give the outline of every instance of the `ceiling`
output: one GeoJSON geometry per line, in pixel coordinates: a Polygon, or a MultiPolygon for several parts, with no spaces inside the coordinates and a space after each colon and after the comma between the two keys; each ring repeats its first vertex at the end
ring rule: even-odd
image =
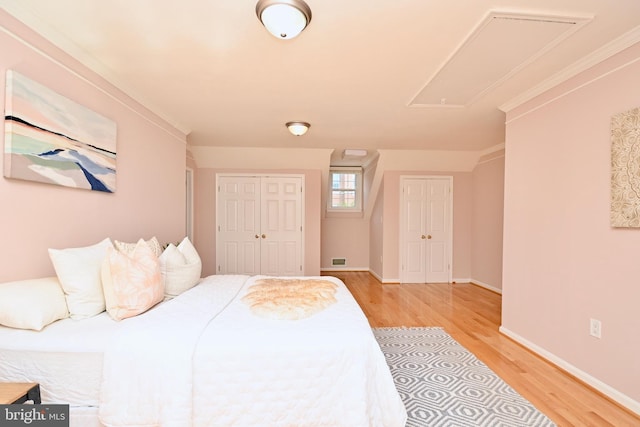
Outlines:
{"type": "Polygon", "coordinates": [[[504,113],[499,107],[529,92],[596,51],[600,51],[626,35],[637,32],[640,25],[640,0],[306,0],[314,13],[309,27],[296,39],[280,40],[270,35],[255,17],[256,0],[183,0],[179,3],[154,0],[0,0],[1,6],[187,134],[189,144],[199,146],[284,147],[336,148],[341,157],[343,148],[388,149],[483,150],[504,143],[504,113]],[[309,132],[300,138],[289,134],[284,124],[294,119],[312,123],[309,132]],[[497,15],[508,17],[501,27],[489,25],[497,15]]]}

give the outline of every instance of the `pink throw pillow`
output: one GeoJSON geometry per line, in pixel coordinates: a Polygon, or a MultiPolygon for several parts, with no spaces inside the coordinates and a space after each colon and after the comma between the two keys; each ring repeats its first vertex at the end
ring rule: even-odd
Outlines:
{"type": "Polygon", "coordinates": [[[102,268],[102,278],[106,309],[110,316],[116,320],[120,320],[141,314],[164,299],[164,288],[161,277],[159,260],[153,251],[144,240],[140,238],[135,248],[129,255],[109,247],[102,268]]]}

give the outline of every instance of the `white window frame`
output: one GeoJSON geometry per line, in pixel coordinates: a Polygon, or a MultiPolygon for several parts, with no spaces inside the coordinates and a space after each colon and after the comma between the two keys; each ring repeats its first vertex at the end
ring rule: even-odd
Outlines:
{"type": "Polygon", "coordinates": [[[363,184],[363,169],[360,167],[331,167],[329,173],[329,179],[327,207],[327,211],[334,212],[362,212],[362,196],[363,192],[362,188],[363,184]],[[342,173],[356,173],[355,203],[355,207],[351,208],[337,207],[332,206],[333,195],[333,191],[339,191],[342,189],[333,189],[332,186],[334,174],[339,174],[342,173]]]}

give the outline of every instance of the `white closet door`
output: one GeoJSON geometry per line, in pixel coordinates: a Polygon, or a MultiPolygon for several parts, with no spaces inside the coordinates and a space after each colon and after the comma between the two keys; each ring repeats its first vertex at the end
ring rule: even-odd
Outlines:
{"type": "Polygon", "coordinates": [[[219,176],[218,181],[217,214],[218,227],[216,239],[217,274],[259,274],[281,276],[304,275],[302,258],[303,196],[303,179],[299,176],[219,176]]]}
{"type": "Polygon", "coordinates": [[[430,283],[436,283],[449,282],[449,242],[451,234],[450,226],[451,222],[449,212],[450,188],[449,180],[439,179],[429,179],[427,182],[427,195],[428,210],[427,208],[426,249],[427,257],[425,282],[430,283]]]}
{"type": "Polygon", "coordinates": [[[403,246],[401,267],[402,269],[402,283],[424,283],[426,275],[426,248],[423,236],[427,216],[426,207],[427,189],[426,180],[422,179],[404,179],[402,188],[401,231],[401,241],[403,246]]]}
{"type": "Polygon", "coordinates": [[[218,231],[216,241],[216,253],[218,268],[218,274],[260,274],[260,246],[261,242],[260,221],[260,177],[220,177],[218,183],[217,212],[218,231]]]}
{"type": "Polygon", "coordinates": [[[300,178],[290,177],[266,177],[262,179],[261,195],[262,199],[261,220],[262,241],[261,246],[261,273],[269,275],[282,275],[289,276],[302,274],[301,249],[302,225],[302,184],[300,178]]]}
{"type": "Polygon", "coordinates": [[[451,194],[451,178],[406,177],[401,179],[401,200],[400,213],[401,217],[400,254],[400,280],[404,283],[432,283],[449,282],[451,278],[452,213],[451,208],[452,201],[451,194]]]}

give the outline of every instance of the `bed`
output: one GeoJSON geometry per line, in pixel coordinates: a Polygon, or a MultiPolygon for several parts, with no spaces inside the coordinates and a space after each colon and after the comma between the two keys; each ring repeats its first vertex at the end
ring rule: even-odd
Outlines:
{"type": "Polygon", "coordinates": [[[405,426],[406,413],[383,356],[365,316],[344,284],[334,277],[303,278],[331,283],[335,288],[335,302],[298,320],[265,316],[247,302],[248,294],[265,280],[264,276],[214,275],[203,279],[198,285],[138,316],[116,322],[105,313],[79,321],[68,318],[52,323],[40,332],[0,327],[0,381],[39,381],[43,403],[69,403],[72,426],[131,426],[135,425],[186,426],[405,426]]]}

